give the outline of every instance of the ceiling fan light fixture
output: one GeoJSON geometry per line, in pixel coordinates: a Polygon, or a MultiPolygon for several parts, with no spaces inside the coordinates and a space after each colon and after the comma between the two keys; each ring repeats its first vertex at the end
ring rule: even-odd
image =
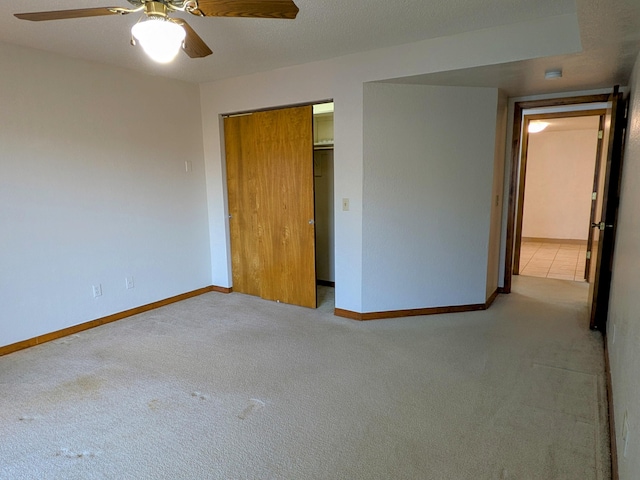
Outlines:
{"type": "Polygon", "coordinates": [[[165,18],[152,16],[146,20],[137,23],[132,27],[131,32],[133,36],[140,44],[147,55],[153,60],[159,63],[169,63],[176,57],[181,48],[185,38],[185,31],[183,27],[165,18]]]}

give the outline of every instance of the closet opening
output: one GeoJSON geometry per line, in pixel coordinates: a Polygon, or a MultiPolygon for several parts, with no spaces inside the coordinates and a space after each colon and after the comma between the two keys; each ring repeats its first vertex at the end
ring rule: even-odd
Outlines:
{"type": "Polygon", "coordinates": [[[335,251],[334,228],[334,102],[320,103],[313,106],[313,130],[314,150],[313,154],[314,172],[314,189],[316,232],[316,281],[318,288],[318,307],[329,303],[333,308],[335,280],[335,251]]]}

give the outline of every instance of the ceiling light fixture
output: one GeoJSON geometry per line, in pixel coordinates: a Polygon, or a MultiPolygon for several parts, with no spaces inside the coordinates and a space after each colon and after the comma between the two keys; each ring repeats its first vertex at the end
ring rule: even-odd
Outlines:
{"type": "Polygon", "coordinates": [[[538,133],[542,131],[547,128],[550,124],[548,122],[536,121],[530,121],[528,127],[528,132],[531,133],[538,133]]]}
{"type": "Polygon", "coordinates": [[[549,70],[545,72],[545,79],[549,80],[551,79],[555,79],[562,78],[563,74],[562,70],[560,69],[556,69],[554,70],[549,70]]]}
{"type": "Polygon", "coordinates": [[[184,41],[186,34],[184,28],[168,19],[157,16],[151,16],[146,20],[135,24],[131,30],[132,35],[140,44],[147,55],[153,60],[159,63],[169,63],[176,57],[180,50],[184,41]]]}

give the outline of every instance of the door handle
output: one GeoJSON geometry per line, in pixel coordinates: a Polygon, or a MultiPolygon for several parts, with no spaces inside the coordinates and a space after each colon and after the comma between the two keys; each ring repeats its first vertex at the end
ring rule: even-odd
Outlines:
{"type": "Polygon", "coordinates": [[[591,227],[594,228],[598,228],[603,231],[605,228],[613,228],[613,225],[611,224],[605,224],[605,222],[601,222],[597,223],[591,223],[591,227]]]}
{"type": "Polygon", "coordinates": [[[309,225],[314,225],[315,223],[316,222],[312,219],[308,221],[309,225]]]}

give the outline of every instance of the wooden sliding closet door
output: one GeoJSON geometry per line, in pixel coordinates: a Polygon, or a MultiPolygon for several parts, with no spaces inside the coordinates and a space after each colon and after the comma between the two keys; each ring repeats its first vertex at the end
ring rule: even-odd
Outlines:
{"type": "Polygon", "coordinates": [[[234,291],[260,296],[265,299],[314,308],[316,303],[315,242],[313,175],[312,106],[254,113],[225,119],[225,141],[227,161],[227,175],[233,279],[234,291]]]}
{"type": "Polygon", "coordinates": [[[259,250],[258,211],[257,186],[260,176],[260,164],[256,161],[253,120],[252,115],[224,118],[228,200],[233,282],[233,289],[238,292],[257,296],[261,296],[261,266],[259,250]]]}

